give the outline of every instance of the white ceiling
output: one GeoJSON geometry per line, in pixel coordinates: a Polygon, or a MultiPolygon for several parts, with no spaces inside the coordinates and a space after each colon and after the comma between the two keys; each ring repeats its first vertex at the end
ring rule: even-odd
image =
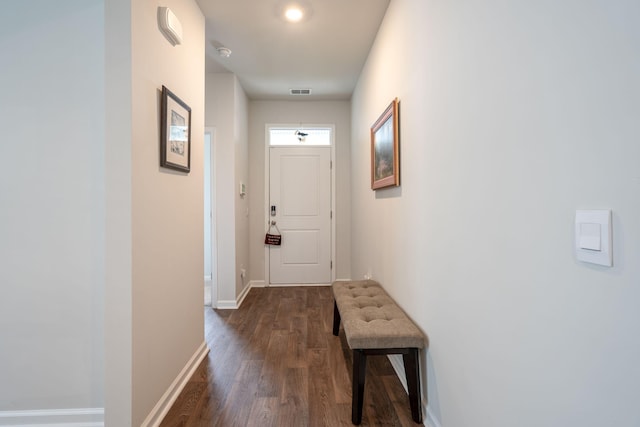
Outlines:
{"type": "Polygon", "coordinates": [[[298,0],[312,8],[312,15],[307,21],[295,24],[286,22],[277,14],[286,0],[196,0],[206,18],[206,72],[231,72],[237,75],[248,96],[252,99],[349,99],[390,0],[298,0]],[[293,88],[312,88],[312,96],[291,96],[288,91],[293,88]],[[230,58],[220,58],[216,49],[220,45],[233,50],[230,58]]]}

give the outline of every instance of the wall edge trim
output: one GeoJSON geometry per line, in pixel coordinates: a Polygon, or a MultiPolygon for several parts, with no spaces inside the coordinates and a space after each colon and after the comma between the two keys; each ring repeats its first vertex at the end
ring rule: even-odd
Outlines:
{"type": "Polygon", "coordinates": [[[297,284],[293,283],[295,284],[269,284],[268,287],[327,287],[331,286],[331,283],[313,283],[297,284]]]}
{"type": "Polygon", "coordinates": [[[266,287],[266,282],[263,280],[253,280],[249,282],[252,288],[253,287],[266,287]]]}
{"type": "Polygon", "coordinates": [[[83,427],[100,427],[104,426],[104,408],[65,408],[63,409],[42,409],[28,410],[0,411],[0,426],[41,427],[47,426],[51,427],[58,426],[83,427]]]}
{"type": "Polygon", "coordinates": [[[168,388],[152,410],[148,415],[141,425],[141,427],[158,427],[192,376],[199,365],[209,352],[210,349],[204,340],[168,388]]]}
{"type": "Polygon", "coordinates": [[[250,290],[253,286],[252,281],[249,281],[238,296],[236,300],[237,300],[235,309],[236,308],[240,308],[240,307],[250,290]]]}
{"type": "Polygon", "coordinates": [[[237,301],[235,300],[219,300],[216,305],[216,309],[237,309],[237,301]]]}
{"type": "MultiPolygon", "coordinates": [[[[387,356],[406,393],[408,393],[408,390],[402,355],[396,354],[391,354],[387,356]]],[[[421,403],[424,416],[423,424],[427,427],[442,427],[440,423],[431,410],[430,406],[428,404],[424,399],[424,393],[422,393],[422,401],[421,403]]]]}

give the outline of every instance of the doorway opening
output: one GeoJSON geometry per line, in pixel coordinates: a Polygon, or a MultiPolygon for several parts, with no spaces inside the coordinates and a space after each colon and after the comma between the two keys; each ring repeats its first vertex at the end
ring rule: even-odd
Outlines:
{"type": "Polygon", "coordinates": [[[326,285],[335,280],[334,258],[335,254],[335,174],[334,125],[266,125],[265,156],[265,223],[268,230],[274,224],[282,235],[281,246],[265,246],[265,279],[267,285],[287,286],[310,285],[326,285]]]}
{"type": "Polygon", "coordinates": [[[204,305],[217,308],[217,270],[215,214],[214,155],[215,147],[214,139],[215,137],[215,129],[206,127],[204,141],[204,229],[204,305]]]}

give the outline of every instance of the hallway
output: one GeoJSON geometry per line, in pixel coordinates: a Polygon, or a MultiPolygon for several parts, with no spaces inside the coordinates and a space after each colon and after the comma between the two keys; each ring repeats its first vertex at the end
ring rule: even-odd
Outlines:
{"type": "MultiPolygon", "coordinates": [[[[211,350],[208,357],[200,366],[163,421],[161,427],[194,426],[351,426],[351,356],[342,331],[339,339],[331,334],[333,301],[330,287],[252,288],[239,310],[213,310],[205,307],[205,332],[207,342],[211,350]]],[[[386,357],[373,357],[369,359],[362,426],[415,426],[411,419],[407,395],[386,357]]]]}

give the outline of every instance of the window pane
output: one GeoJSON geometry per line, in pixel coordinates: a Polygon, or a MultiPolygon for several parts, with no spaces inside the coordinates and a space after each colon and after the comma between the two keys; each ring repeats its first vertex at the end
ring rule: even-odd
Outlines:
{"type": "Polygon", "coordinates": [[[331,128],[314,128],[310,129],[304,128],[269,128],[270,138],[269,142],[271,146],[283,145],[297,145],[314,146],[331,145],[331,128]]]}

